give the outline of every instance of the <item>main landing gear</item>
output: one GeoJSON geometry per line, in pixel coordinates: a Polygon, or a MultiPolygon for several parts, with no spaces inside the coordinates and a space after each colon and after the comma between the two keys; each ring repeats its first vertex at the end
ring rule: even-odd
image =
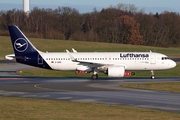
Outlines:
{"type": "Polygon", "coordinates": [[[98,74],[97,76],[98,71],[96,70],[95,70],[93,75],[92,76],[92,80],[94,80],[98,79],[98,74]]]}
{"type": "Polygon", "coordinates": [[[155,79],[154,73],[152,69],[151,72],[151,79],[155,79]]]}

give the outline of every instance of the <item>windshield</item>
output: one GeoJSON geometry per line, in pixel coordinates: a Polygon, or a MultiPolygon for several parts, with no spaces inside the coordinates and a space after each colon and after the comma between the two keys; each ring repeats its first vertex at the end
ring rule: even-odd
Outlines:
{"type": "Polygon", "coordinates": [[[170,58],[166,57],[162,57],[162,60],[168,60],[170,58]]]}

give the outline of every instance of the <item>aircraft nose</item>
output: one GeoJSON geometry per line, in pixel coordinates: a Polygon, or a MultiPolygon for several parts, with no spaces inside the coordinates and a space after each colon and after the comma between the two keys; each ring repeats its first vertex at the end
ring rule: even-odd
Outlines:
{"type": "Polygon", "coordinates": [[[172,68],[176,67],[176,62],[172,61],[171,64],[172,68]]]}

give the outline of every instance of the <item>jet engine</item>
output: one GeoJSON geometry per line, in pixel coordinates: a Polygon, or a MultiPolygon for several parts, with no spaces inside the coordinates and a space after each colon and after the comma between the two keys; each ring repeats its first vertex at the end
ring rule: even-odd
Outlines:
{"type": "Polygon", "coordinates": [[[125,67],[123,66],[111,66],[113,67],[108,67],[108,72],[107,70],[108,74],[108,77],[124,77],[125,69],[125,67]]]}

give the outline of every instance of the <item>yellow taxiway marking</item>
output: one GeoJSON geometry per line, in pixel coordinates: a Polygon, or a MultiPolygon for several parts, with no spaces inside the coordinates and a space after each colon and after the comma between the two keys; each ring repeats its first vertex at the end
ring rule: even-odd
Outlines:
{"type": "Polygon", "coordinates": [[[42,84],[35,84],[34,87],[38,89],[48,90],[61,92],[76,92],[78,91],[66,90],[59,90],[47,88],[40,87],[40,85],[44,85],[42,84]]]}

